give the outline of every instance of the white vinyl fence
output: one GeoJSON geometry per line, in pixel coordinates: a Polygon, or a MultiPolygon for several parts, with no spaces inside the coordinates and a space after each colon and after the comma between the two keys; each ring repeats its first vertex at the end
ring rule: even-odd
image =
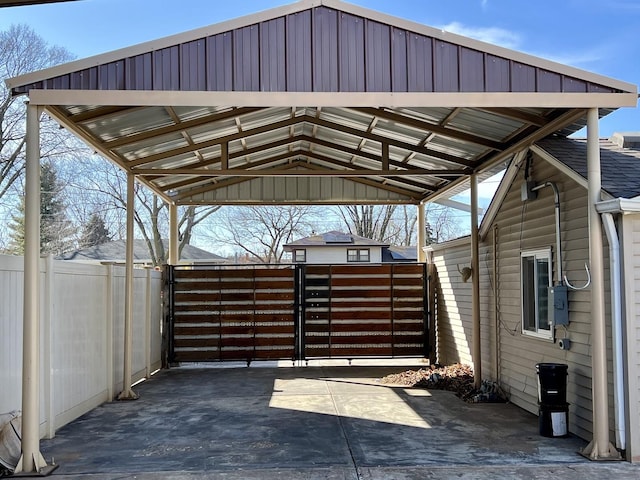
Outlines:
{"type": "MultiPolygon", "coordinates": [[[[81,264],[53,260],[49,257],[41,260],[40,341],[40,412],[41,436],[52,438],[57,429],[106,401],[111,401],[122,389],[124,316],[125,270],[122,266],[81,264]]],[[[22,369],[23,278],[24,257],[0,256],[0,414],[21,409],[22,369]]],[[[160,272],[148,269],[134,269],[133,363],[133,382],[147,377],[161,366],[161,334],[162,316],[161,299],[162,281],[160,272]]]]}

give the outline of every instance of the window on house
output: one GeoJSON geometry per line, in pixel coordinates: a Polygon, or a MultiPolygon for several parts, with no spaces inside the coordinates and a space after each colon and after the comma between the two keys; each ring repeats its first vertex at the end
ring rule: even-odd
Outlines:
{"type": "Polygon", "coordinates": [[[347,249],[347,262],[370,262],[370,253],[369,249],[347,249]]]}
{"type": "Polygon", "coordinates": [[[522,252],[521,261],[522,330],[524,334],[548,338],[552,338],[552,331],[548,307],[548,289],[551,285],[552,273],[551,253],[550,249],[522,252]]]}
{"type": "Polygon", "coordinates": [[[305,263],[306,261],[306,250],[304,249],[295,249],[293,252],[293,261],[296,263],[305,263]]]}

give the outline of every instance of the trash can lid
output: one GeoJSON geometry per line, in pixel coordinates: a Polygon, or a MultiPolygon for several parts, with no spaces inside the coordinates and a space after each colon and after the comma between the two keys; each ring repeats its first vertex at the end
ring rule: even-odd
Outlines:
{"type": "Polygon", "coordinates": [[[569,369],[567,364],[553,363],[540,363],[536,364],[536,366],[537,371],[544,370],[554,370],[556,369],[561,370],[565,370],[569,369]]]}

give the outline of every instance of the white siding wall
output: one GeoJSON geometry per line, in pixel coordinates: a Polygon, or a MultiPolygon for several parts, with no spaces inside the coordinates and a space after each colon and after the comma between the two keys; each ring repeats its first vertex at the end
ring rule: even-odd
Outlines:
{"type": "MultiPolygon", "coordinates": [[[[41,262],[42,293],[41,298],[41,433],[51,437],[57,429],[117,394],[122,383],[124,305],[122,301],[124,289],[124,268],[52,261],[48,259],[41,262]]],[[[0,256],[0,386],[0,413],[21,409],[23,278],[23,257],[0,256]]],[[[161,273],[148,270],[135,270],[134,351],[134,379],[140,379],[160,366],[160,344],[161,307],[160,303],[161,273]]]]}
{"type": "MultiPolygon", "coordinates": [[[[591,439],[592,417],[590,337],[591,331],[590,290],[569,291],[570,323],[566,330],[560,326],[556,330],[556,338],[569,337],[573,347],[568,351],[563,351],[552,341],[534,338],[522,334],[521,322],[520,273],[520,254],[523,250],[551,248],[553,253],[554,281],[557,267],[556,257],[553,191],[547,187],[538,192],[538,199],[522,204],[520,190],[523,174],[519,173],[492,225],[497,225],[497,274],[493,276],[493,253],[492,240],[494,229],[480,244],[483,375],[487,379],[496,375],[491,368],[497,357],[499,362],[497,377],[513,403],[533,413],[538,413],[536,364],[542,362],[564,363],[569,365],[568,398],[570,405],[570,430],[586,439],[591,439]],[[494,281],[497,288],[498,302],[497,322],[493,309],[494,281]],[[498,349],[493,341],[497,332],[498,349]]],[[[536,157],[531,168],[532,179],[539,183],[547,181],[555,182],[560,190],[562,239],[564,272],[573,284],[582,285],[585,280],[584,263],[588,261],[588,239],[586,190],[544,161],[536,157]]],[[[444,313],[444,322],[451,322],[451,332],[439,336],[439,350],[447,361],[458,359],[470,361],[470,334],[470,284],[460,284],[456,265],[470,264],[462,246],[449,249],[445,247],[434,247],[434,261],[437,265],[445,306],[439,306],[439,316],[444,313]]],[[[611,340],[609,298],[606,294],[606,307],[608,334],[608,358],[611,371],[611,340]]],[[[605,250],[605,288],[609,289],[608,254],[605,250]]],[[[613,402],[611,400],[611,423],[613,428],[613,402]]],[[[439,328],[443,330],[443,320],[439,318],[439,328]]],[[[610,399],[613,391],[610,384],[610,399]]],[[[604,237],[605,249],[608,245],[604,237]]]]}
{"type": "Polygon", "coordinates": [[[324,246],[322,247],[306,247],[306,263],[313,264],[338,264],[347,263],[347,249],[356,248],[368,248],[370,252],[370,263],[381,263],[382,259],[381,255],[381,247],[365,247],[351,246],[347,247],[343,246],[324,246]]]}

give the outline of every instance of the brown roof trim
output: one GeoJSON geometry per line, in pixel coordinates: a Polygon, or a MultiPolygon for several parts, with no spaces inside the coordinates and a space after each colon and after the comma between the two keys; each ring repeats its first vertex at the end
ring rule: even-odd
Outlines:
{"type": "Polygon", "coordinates": [[[440,30],[421,24],[337,0],[301,0],[295,3],[252,14],[212,25],[94,56],[5,80],[8,89],[29,85],[48,79],[130,57],[229,31],[322,6],[404,29],[436,39],[546,70],[625,92],[637,93],[637,86],[632,84],[537,57],[440,30]]]}

